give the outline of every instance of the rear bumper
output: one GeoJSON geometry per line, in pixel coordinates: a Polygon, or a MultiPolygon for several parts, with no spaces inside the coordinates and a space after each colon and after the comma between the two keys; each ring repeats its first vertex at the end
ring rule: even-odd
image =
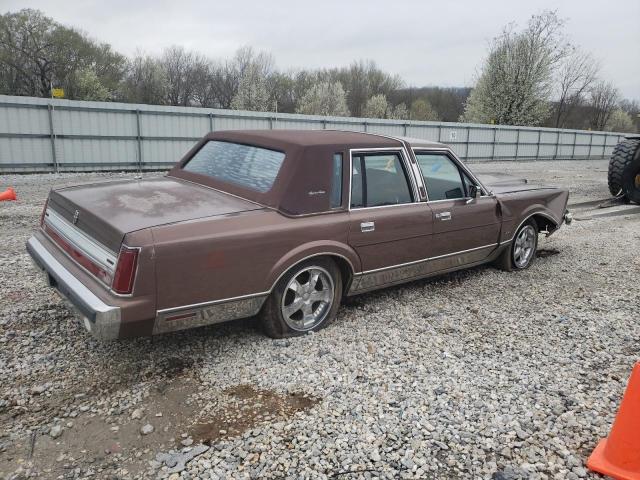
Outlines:
{"type": "Polygon", "coordinates": [[[101,340],[112,340],[119,337],[121,321],[121,308],[117,306],[107,305],[67,270],[43,245],[36,237],[31,237],[26,244],[27,250],[37,267],[45,272],[48,284],[56,289],[79,313],[85,327],[92,335],[101,340]]]}

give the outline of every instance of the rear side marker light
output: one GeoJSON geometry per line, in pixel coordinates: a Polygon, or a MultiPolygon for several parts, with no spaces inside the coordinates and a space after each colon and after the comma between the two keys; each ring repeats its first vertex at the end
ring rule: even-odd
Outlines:
{"type": "Polygon", "coordinates": [[[131,248],[123,245],[120,250],[112,284],[112,289],[115,293],[122,294],[130,294],[132,293],[137,267],[139,248],[131,248]]]}
{"type": "Polygon", "coordinates": [[[193,312],[189,312],[189,313],[180,314],[172,316],[167,317],[165,321],[174,321],[195,317],[197,313],[193,312]]]}

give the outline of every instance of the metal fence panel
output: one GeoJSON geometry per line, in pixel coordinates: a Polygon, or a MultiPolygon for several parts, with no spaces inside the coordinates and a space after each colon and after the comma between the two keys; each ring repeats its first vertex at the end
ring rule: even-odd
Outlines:
{"type": "Polygon", "coordinates": [[[165,168],[173,164],[207,132],[231,129],[333,129],[375,133],[381,135],[404,136],[441,142],[449,145],[465,161],[606,158],[624,134],[616,133],[455,123],[312,116],[307,115],[236,111],[189,107],[180,107],[60,100],[29,97],[0,96],[0,172],[131,169],[150,169],[165,168]]]}

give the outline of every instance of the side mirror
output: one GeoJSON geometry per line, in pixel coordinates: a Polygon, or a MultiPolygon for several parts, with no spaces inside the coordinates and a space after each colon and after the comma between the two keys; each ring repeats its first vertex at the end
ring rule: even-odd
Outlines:
{"type": "Polygon", "coordinates": [[[481,197],[481,192],[477,185],[473,184],[469,186],[469,198],[466,203],[468,204],[481,197]]]}

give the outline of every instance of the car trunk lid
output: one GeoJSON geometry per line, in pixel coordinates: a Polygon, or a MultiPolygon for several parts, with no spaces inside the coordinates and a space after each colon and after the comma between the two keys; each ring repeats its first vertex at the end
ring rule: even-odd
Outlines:
{"type": "Polygon", "coordinates": [[[171,177],[157,177],[147,179],[97,183],[64,188],[52,191],[48,201],[48,207],[54,210],[65,219],[87,235],[114,252],[118,251],[125,234],[145,228],[207,217],[232,214],[264,208],[257,204],[220,191],[171,177]]]}

